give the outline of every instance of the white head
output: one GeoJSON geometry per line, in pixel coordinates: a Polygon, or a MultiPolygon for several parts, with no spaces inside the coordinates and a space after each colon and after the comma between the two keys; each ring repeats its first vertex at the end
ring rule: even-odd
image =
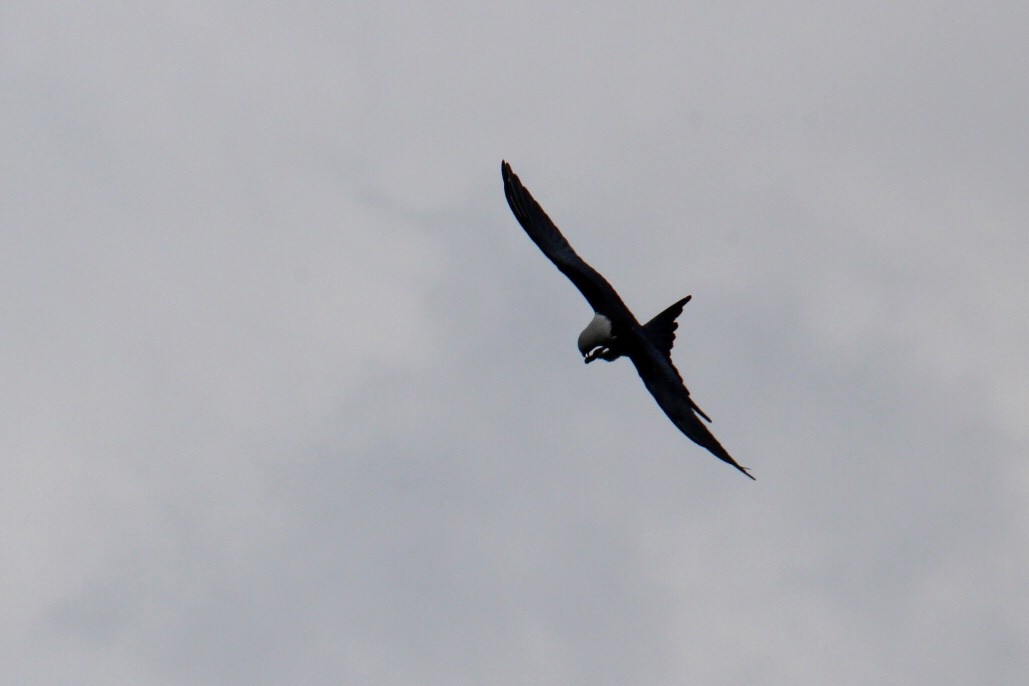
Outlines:
{"type": "Polygon", "coordinates": [[[584,357],[587,364],[598,358],[610,361],[617,358],[620,354],[611,350],[610,347],[616,338],[612,333],[612,326],[610,320],[603,315],[597,313],[584,330],[579,335],[577,343],[579,351],[584,357]]]}

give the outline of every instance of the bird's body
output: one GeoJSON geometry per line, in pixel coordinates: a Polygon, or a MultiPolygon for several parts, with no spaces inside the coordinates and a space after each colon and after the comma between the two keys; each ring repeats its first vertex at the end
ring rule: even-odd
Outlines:
{"type": "Polygon", "coordinates": [[[502,162],[502,173],[506,197],[514,215],[533,242],[582,293],[594,310],[594,317],[579,336],[578,345],[586,363],[600,358],[610,362],[624,355],[631,360],[645,386],[671,421],[690,439],[753,479],[745,467],[740,466],[721,445],[699,418],[710,419],[693,401],[670,356],[677,324],[676,319],[690,296],[681,299],[642,326],[610,285],[600,274],[581,259],[507,164],[502,162]]]}

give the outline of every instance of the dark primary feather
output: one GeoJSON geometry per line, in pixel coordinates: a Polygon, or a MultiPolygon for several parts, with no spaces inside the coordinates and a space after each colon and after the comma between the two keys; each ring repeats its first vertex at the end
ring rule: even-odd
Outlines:
{"type": "Polygon", "coordinates": [[[694,442],[703,447],[723,461],[731,465],[753,480],[755,479],[746,468],[736,462],[695,413],[699,412],[706,419],[710,420],[692,400],[675,367],[670,362],[666,365],[645,356],[629,355],[640,377],[646,387],[661,408],[677,428],[694,442]]]}
{"type": "Polygon", "coordinates": [[[530,238],[555,265],[579,289],[595,311],[608,317],[616,326],[638,325],[635,318],[610,284],[577,254],[552,221],[520,181],[507,162],[502,162],[502,173],[507,200],[514,215],[530,238]]]}
{"type": "Polygon", "coordinates": [[[626,355],[631,359],[646,387],[675,426],[690,439],[754,480],[747,470],[736,462],[701,421],[697,414],[710,421],[708,417],[693,401],[670,356],[678,324],[675,320],[690,297],[683,298],[659,314],[645,326],[641,326],[606,279],[579,257],[551,220],[514,173],[508,163],[503,161],[502,170],[506,198],[514,215],[530,238],[555,265],[579,289],[595,311],[608,317],[617,331],[626,355]]]}

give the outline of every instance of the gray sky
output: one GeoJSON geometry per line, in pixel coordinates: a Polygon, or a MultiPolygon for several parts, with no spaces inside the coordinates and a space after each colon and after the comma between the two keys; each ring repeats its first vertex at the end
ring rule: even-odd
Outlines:
{"type": "Polygon", "coordinates": [[[117,3],[51,3],[7,1],[0,10],[0,282],[2,411],[0,671],[8,684],[545,684],[1029,684],[1029,128],[1029,10],[1020,2],[712,3],[117,3]],[[685,439],[663,416],[627,362],[583,366],[574,340],[591,315],[586,302],[526,238],[505,205],[498,166],[507,158],[582,255],[607,276],[641,319],[691,292],[673,357],[725,446],[759,478],[754,484],[685,439]]]}

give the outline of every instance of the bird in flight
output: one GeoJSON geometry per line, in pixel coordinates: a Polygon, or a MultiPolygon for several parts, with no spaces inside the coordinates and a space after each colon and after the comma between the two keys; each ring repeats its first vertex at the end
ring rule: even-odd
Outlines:
{"type": "Polygon", "coordinates": [[[690,439],[754,480],[748,469],[739,465],[699,418],[712,421],[692,399],[670,356],[678,324],[676,319],[691,296],[680,299],[642,326],[606,279],[579,257],[557,227],[521,182],[505,160],[502,164],[502,174],[506,198],[514,215],[530,238],[555,265],[580,291],[594,310],[594,317],[578,337],[578,347],[587,364],[597,359],[612,361],[623,355],[631,360],[645,386],[674,425],[690,439]]]}

